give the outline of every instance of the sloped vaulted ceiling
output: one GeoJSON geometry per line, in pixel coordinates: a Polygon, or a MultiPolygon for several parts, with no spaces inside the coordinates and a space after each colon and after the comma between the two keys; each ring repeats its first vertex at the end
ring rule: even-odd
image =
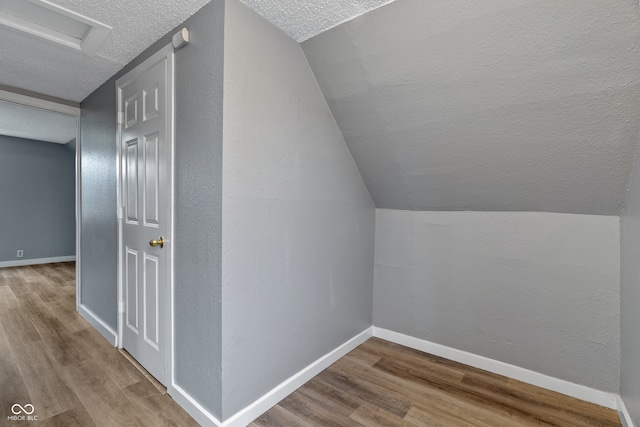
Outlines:
{"type": "Polygon", "coordinates": [[[302,45],[377,206],[396,209],[435,210],[542,211],[613,215],[621,213],[639,133],[640,119],[640,12],[634,0],[398,0],[307,40],[302,45]]]}

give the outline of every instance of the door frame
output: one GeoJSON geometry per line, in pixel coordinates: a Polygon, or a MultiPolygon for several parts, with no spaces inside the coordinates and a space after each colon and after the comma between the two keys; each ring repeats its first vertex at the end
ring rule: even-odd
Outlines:
{"type": "Polygon", "coordinates": [[[169,295],[165,298],[166,304],[160,308],[163,313],[168,313],[167,329],[164,334],[167,347],[166,356],[166,386],[169,393],[173,391],[174,375],[174,348],[173,344],[174,328],[174,277],[173,273],[174,261],[174,149],[175,142],[174,125],[174,102],[175,98],[174,63],[174,49],[171,43],[159,50],[116,81],[115,85],[116,95],[117,157],[117,221],[118,227],[117,246],[118,250],[117,285],[118,304],[117,347],[123,349],[124,314],[125,308],[123,275],[124,271],[123,228],[124,216],[123,199],[122,136],[122,127],[124,123],[124,118],[120,108],[122,104],[122,88],[160,62],[166,60],[166,105],[165,116],[167,141],[166,148],[166,156],[168,192],[167,199],[169,206],[167,210],[167,251],[167,262],[166,277],[169,295]]]}
{"type": "Polygon", "coordinates": [[[0,101],[2,101],[33,108],[74,117],[76,120],[76,141],[75,164],[75,200],[76,244],[76,312],[78,312],[81,302],[81,230],[81,212],[81,195],[81,108],[78,106],[72,106],[24,94],[4,90],[0,90],[0,101]]]}

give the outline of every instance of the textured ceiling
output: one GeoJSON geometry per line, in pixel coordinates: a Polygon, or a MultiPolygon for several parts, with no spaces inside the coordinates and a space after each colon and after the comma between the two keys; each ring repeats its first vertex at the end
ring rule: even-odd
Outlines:
{"type": "MultiPolygon", "coordinates": [[[[391,208],[423,210],[448,210],[545,211],[602,214],[618,214],[623,203],[640,125],[640,13],[635,0],[397,0],[391,3],[387,0],[241,0],[304,45],[306,53],[377,206],[391,208]]],[[[79,102],[156,40],[194,13],[210,0],[53,0],[55,3],[113,27],[113,33],[93,58],[0,26],[0,84],[79,102]]]]}
{"type": "Polygon", "coordinates": [[[78,102],[82,100],[155,41],[201,8],[208,0],[55,0],[51,2],[113,27],[113,32],[92,59],[80,52],[62,47],[0,25],[0,84],[28,90],[78,102]]]}
{"type": "Polygon", "coordinates": [[[8,102],[0,101],[0,135],[12,136],[27,139],[64,144],[75,138],[76,138],[77,122],[75,117],[16,104],[8,102]]]}
{"type": "Polygon", "coordinates": [[[351,0],[347,1],[341,0],[240,0],[245,4],[281,29],[296,41],[301,42],[341,23],[388,3],[394,0],[351,0]]]}
{"type": "Polygon", "coordinates": [[[312,38],[302,45],[377,207],[419,210],[543,211],[615,215],[620,213],[627,188],[640,126],[640,13],[635,1],[627,0],[432,0],[398,0],[312,38]]]}
{"type": "MultiPolygon", "coordinates": [[[[184,21],[211,0],[50,0],[56,4],[112,27],[113,31],[105,43],[91,59],[82,53],[47,42],[0,25],[0,85],[10,86],[78,102],[82,100],[164,34],[184,21]]],[[[243,0],[243,2],[298,41],[304,40],[342,22],[389,2],[389,0],[243,0]]]]}

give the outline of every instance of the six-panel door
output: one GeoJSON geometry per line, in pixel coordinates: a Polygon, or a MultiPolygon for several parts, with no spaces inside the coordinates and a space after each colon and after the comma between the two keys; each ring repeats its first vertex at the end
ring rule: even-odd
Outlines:
{"type": "Polygon", "coordinates": [[[121,109],[123,116],[121,144],[122,162],[123,235],[121,249],[123,253],[122,263],[124,303],[123,347],[162,383],[166,382],[166,342],[167,315],[164,308],[169,297],[169,286],[166,273],[168,257],[167,242],[161,242],[161,237],[167,238],[166,213],[168,209],[167,161],[166,108],[166,58],[121,88],[121,109]]]}

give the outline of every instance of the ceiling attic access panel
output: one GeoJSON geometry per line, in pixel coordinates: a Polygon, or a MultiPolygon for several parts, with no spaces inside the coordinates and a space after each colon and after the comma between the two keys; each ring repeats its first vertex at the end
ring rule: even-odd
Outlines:
{"type": "Polygon", "coordinates": [[[102,45],[111,32],[111,27],[62,7],[44,0],[0,0],[0,24],[59,45],[80,51],[91,57],[102,45]]]}

